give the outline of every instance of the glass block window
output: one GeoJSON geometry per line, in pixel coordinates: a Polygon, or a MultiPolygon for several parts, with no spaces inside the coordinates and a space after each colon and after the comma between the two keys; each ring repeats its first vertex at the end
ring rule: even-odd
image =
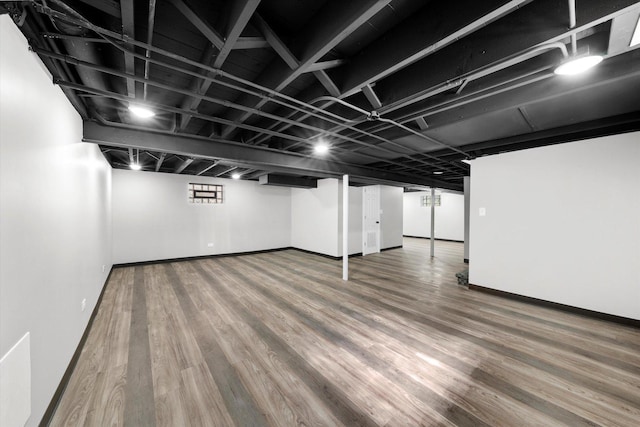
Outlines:
{"type": "Polygon", "coordinates": [[[223,202],[223,185],[218,185],[204,184],[190,183],[188,186],[188,198],[190,203],[199,204],[219,204],[223,202]]]}
{"type": "MultiPolygon", "coordinates": [[[[424,195],[426,196],[421,196],[421,206],[424,207],[430,207],[431,205],[431,196],[429,195],[424,195]]],[[[441,195],[435,195],[435,206],[441,206],[441,195]]]]}

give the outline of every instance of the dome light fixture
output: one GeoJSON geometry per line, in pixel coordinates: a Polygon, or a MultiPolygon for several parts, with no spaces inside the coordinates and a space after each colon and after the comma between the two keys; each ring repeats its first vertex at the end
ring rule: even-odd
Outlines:
{"type": "Polygon", "coordinates": [[[579,74],[588,70],[602,62],[603,57],[599,55],[587,55],[589,56],[574,57],[563,63],[554,70],[554,73],[558,75],[574,75],[579,74]]]}
{"type": "Polygon", "coordinates": [[[129,167],[133,170],[138,171],[142,169],[142,166],[138,163],[130,163],[129,167]]]}
{"type": "Polygon", "coordinates": [[[136,117],[143,118],[150,118],[154,116],[155,116],[155,112],[154,112],[148,108],[143,106],[134,104],[130,104],[128,107],[129,111],[135,115],[136,117]]]}
{"type": "Polygon", "coordinates": [[[241,174],[236,172],[231,175],[232,179],[237,180],[241,178],[241,174]]]}

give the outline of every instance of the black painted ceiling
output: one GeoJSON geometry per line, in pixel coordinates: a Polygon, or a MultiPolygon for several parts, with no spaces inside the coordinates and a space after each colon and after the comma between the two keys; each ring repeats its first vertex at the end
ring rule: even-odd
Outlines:
{"type": "Polygon", "coordinates": [[[513,0],[453,1],[377,0],[323,1],[301,0],[41,0],[2,3],[3,12],[9,12],[85,121],[84,139],[99,144],[112,167],[125,168],[138,157],[145,170],[226,177],[232,172],[242,173],[243,179],[256,179],[267,173],[314,177],[350,175],[355,182],[413,184],[460,190],[469,166],[460,160],[491,154],[640,129],[640,51],[629,45],[640,15],[640,2],[625,0],[513,0]],[[589,53],[605,56],[599,66],[575,78],[556,76],[552,71],[565,57],[589,53]],[[150,120],[135,119],[126,108],[131,103],[145,103],[158,113],[150,120]],[[312,151],[319,138],[331,145],[331,152],[323,158],[312,151]]]}

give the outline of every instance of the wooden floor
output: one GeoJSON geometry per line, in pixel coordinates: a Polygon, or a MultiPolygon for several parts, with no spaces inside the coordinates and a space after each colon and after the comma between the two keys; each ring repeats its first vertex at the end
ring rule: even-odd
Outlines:
{"type": "Polygon", "coordinates": [[[260,426],[267,425],[422,426],[546,426],[567,425],[640,426],[640,330],[468,290],[456,284],[455,273],[464,269],[461,243],[437,242],[435,259],[429,259],[428,240],[407,239],[403,248],[350,260],[351,281],[341,281],[341,262],[293,250],[114,269],[89,337],[53,420],[53,426],[260,426]]]}

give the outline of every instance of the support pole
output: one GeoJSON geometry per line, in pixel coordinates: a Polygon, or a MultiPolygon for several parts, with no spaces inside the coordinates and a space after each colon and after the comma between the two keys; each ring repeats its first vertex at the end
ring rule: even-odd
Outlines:
{"type": "Polygon", "coordinates": [[[431,228],[430,237],[431,235],[430,244],[430,255],[432,259],[434,256],[435,238],[434,233],[435,235],[435,188],[431,186],[431,228]]]}
{"type": "Polygon", "coordinates": [[[349,252],[348,248],[349,238],[349,226],[348,222],[349,210],[349,175],[343,175],[343,222],[342,226],[343,234],[342,244],[343,260],[343,280],[348,280],[348,264],[349,252]]]}

